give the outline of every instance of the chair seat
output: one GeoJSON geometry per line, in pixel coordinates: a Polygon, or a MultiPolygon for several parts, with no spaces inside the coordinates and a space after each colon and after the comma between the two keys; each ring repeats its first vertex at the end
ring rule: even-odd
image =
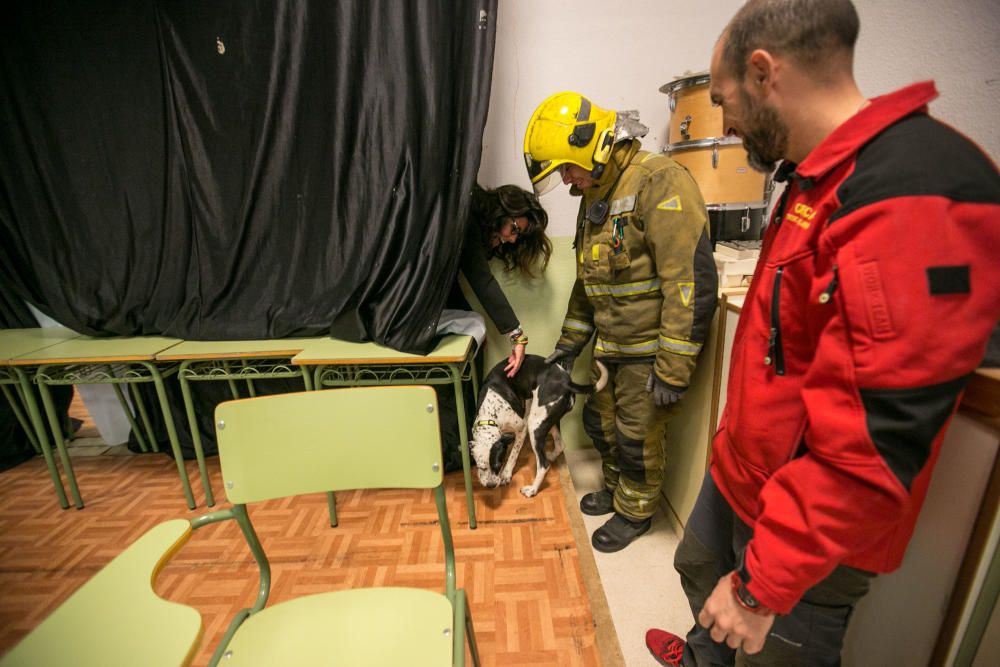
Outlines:
{"type": "Polygon", "coordinates": [[[383,667],[390,665],[452,665],[453,613],[451,604],[443,594],[420,589],[386,587],[347,590],[305,596],[267,607],[244,621],[229,645],[230,656],[221,661],[227,667],[242,665],[339,665],[383,667]]]}

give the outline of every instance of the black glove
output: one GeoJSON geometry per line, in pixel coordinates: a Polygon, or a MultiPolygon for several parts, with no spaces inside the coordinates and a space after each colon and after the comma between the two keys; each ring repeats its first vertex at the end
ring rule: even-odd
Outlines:
{"type": "Polygon", "coordinates": [[[675,403],[680,400],[686,388],[675,387],[663,381],[651,370],[646,383],[646,391],[653,394],[654,404],[658,407],[667,407],[675,403]]]}
{"type": "Polygon", "coordinates": [[[544,360],[548,363],[556,363],[568,372],[572,371],[578,352],[567,348],[556,347],[554,351],[544,360]]]}

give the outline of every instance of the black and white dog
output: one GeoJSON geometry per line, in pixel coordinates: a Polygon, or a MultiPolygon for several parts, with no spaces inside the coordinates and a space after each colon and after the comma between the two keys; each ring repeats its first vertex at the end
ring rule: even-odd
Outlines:
{"type": "Polygon", "coordinates": [[[596,385],[581,385],[573,382],[568,371],[556,363],[547,363],[543,357],[529,354],[525,356],[519,372],[512,378],[508,378],[504,370],[507,360],[502,360],[488,374],[481,388],[476,420],[473,424],[470,448],[476,464],[481,485],[488,488],[510,483],[519,453],[527,435],[536,458],[537,471],[533,484],[520,488],[525,497],[535,496],[546,473],[563,449],[559,426],[560,419],[574,406],[575,395],[602,390],[607,380],[607,372],[603,364],[598,364],[601,375],[596,385]],[[548,455],[545,450],[547,434],[553,434],[554,449],[548,455]]]}

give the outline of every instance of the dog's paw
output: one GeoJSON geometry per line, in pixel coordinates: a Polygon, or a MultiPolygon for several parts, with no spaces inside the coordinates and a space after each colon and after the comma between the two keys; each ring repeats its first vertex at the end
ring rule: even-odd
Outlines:
{"type": "Polygon", "coordinates": [[[529,485],[521,488],[520,493],[526,497],[530,498],[536,495],[538,491],[536,487],[529,485]]]}

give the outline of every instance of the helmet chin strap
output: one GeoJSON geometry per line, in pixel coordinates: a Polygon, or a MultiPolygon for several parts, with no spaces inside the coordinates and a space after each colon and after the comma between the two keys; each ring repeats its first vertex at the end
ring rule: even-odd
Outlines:
{"type": "MultiPolygon", "coordinates": [[[[607,217],[609,206],[608,202],[613,194],[621,177],[625,171],[624,166],[620,166],[619,170],[611,186],[602,198],[592,203],[588,209],[585,218],[594,225],[603,225],[607,217]]],[[[605,165],[602,165],[602,174],[603,170],[605,165]]]]}
{"type": "Polygon", "coordinates": [[[594,166],[591,172],[591,177],[595,179],[600,179],[611,156],[614,145],[614,138],[610,131],[604,130],[598,138],[592,159],[594,166]]]}

